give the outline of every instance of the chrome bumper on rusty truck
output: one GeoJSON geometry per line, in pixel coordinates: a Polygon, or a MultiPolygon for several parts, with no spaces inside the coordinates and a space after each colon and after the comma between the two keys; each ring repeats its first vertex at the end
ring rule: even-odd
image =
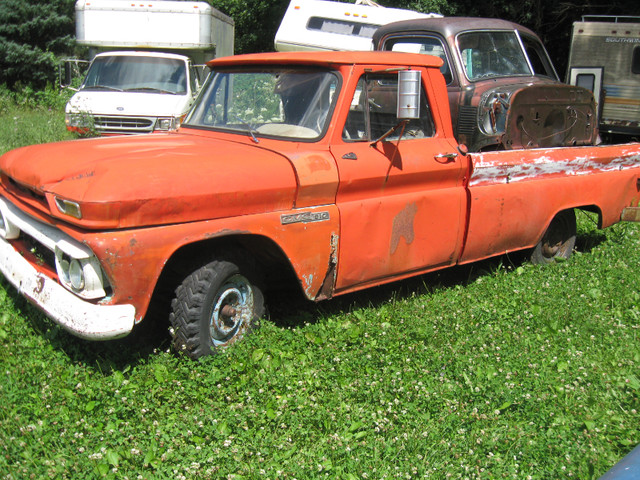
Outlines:
{"type": "Polygon", "coordinates": [[[106,297],[104,281],[99,263],[89,248],[74,240],[55,228],[32,218],[15,207],[5,199],[0,196],[0,271],[9,282],[24,296],[46,313],[46,315],[71,333],[82,338],[94,340],[104,340],[123,337],[130,333],[135,323],[135,308],[131,305],[101,305],[98,299],[106,297]],[[39,271],[8,241],[21,237],[26,238],[41,251],[49,251],[48,257],[56,259],[52,261],[57,271],[61,283],[39,271]]]}

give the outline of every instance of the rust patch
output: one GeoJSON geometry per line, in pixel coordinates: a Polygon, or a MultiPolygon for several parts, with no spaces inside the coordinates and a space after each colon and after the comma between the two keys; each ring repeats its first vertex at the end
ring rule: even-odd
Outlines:
{"type": "Polygon", "coordinates": [[[34,293],[39,294],[43,291],[44,287],[45,280],[42,276],[38,276],[36,283],[36,287],[34,289],[34,293]]]}
{"type": "Polygon", "coordinates": [[[411,244],[413,241],[415,236],[414,231],[414,221],[417,210],[417,206],[414,202],[405,206],[405,208],[394,217],[390,245],[390,254],[393,255],[397,249],[401,238],[404,238],[407,244],[411,244]]]}
{"type": "Polygon", "coordinates": [[[337,252],[339,236],[334,234],[331,237],[331,251],[328,268],[320,290],[315,300],[319,301],[332,298],[335,286],[338,257],[337,252]]]}

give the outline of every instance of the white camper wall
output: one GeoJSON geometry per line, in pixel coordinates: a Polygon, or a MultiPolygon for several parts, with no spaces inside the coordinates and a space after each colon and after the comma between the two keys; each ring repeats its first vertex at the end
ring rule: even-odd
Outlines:
{"type": "Polygon", "coordinates": [[[371,2],[357,4],[318,0],[292,0],[276,34],[274,43],[276,51],[325,50],[372,50],[372,43],[371,38],[375,29],[382,25],[396,21],[420,18],[440,17],[440,14],[425,14],[408,10],[383,7],[371,2]]]}
{"type": "MultiPolygon", "coordinates": [[[[76,5],[76,35],[78,43],[90,46],[116,48],[120,47],[211,50],[215,45],[214,29],[222,25],[230,28],[233,36],[233,20],[214,9],[207,2],[155,1],[142,3],[125,0],[77,0],[76,5]]],[[[228,55],[233,53],[231,45],[231,52],[224,52],[228,55]]],[[[229,36],[228,28],[224,33],[229,36]]]]}

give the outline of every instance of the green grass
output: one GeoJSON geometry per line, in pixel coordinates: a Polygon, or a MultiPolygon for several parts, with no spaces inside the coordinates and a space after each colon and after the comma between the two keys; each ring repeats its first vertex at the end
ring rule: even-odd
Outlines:
{"type": "Polygon", "coordinates": [[[0,291],[0,478],[127,478],[131,479],[308,478],[440,478],[586,479],[597,478],[640,442],[640,282],[637,267],[640,262],[639,227],[621,224],[602,232],[594,230],[588,217],[580,215],[577,251],[570,260],[545,267],[531,265],[513,256],[453,269],[317,304],[282,295],[270,299],[271,316],[255,334],[221,354],[195,362],[169,352],[166,335],[93,344],[71,336],[45,318],[3,282],[0,291]]]}
{"type": "Polygon", "coordinates": [[[47,93],[48,102],[42,102],[42,95],[36,95],[31,92],[16,97],[16,95],[10,96],[0,88],[0,155],[12,149],[35,143],[43,143],[76,138],[73,134],[67,131],[64,122],[64,96],[52,97],[52,93],[47,93]]]}

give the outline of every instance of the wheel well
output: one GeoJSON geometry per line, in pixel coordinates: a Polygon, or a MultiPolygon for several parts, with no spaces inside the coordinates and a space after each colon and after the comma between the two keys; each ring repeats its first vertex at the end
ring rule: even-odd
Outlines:
{"type": "Polygon", "coordinates": [[[187,274],[209,262],[214,258],[236,257],[249,258],[253,262],[260,277],[260,286],[263,291],[278,289],[296,289],[301,291],[301,287],[288,258],[277,244],[268,238],[256,235],[231,235],[223,237],[210,239],[182,246],[167,261],[160,276],[153,293],[147,315],[152,315],[156,317],[168,318],[171,303],[175,290],[187,274]]]}
{"type": "Polygon", "coordinates": [[[602,218],[603,218],[601,209],[596,205],[584,205],[586,206],[581,206],[575,207],[575,210],[579,210],[587,212],[596,214],[597,216],[597,227],[598,229],[602,229],[602,218]]]}

